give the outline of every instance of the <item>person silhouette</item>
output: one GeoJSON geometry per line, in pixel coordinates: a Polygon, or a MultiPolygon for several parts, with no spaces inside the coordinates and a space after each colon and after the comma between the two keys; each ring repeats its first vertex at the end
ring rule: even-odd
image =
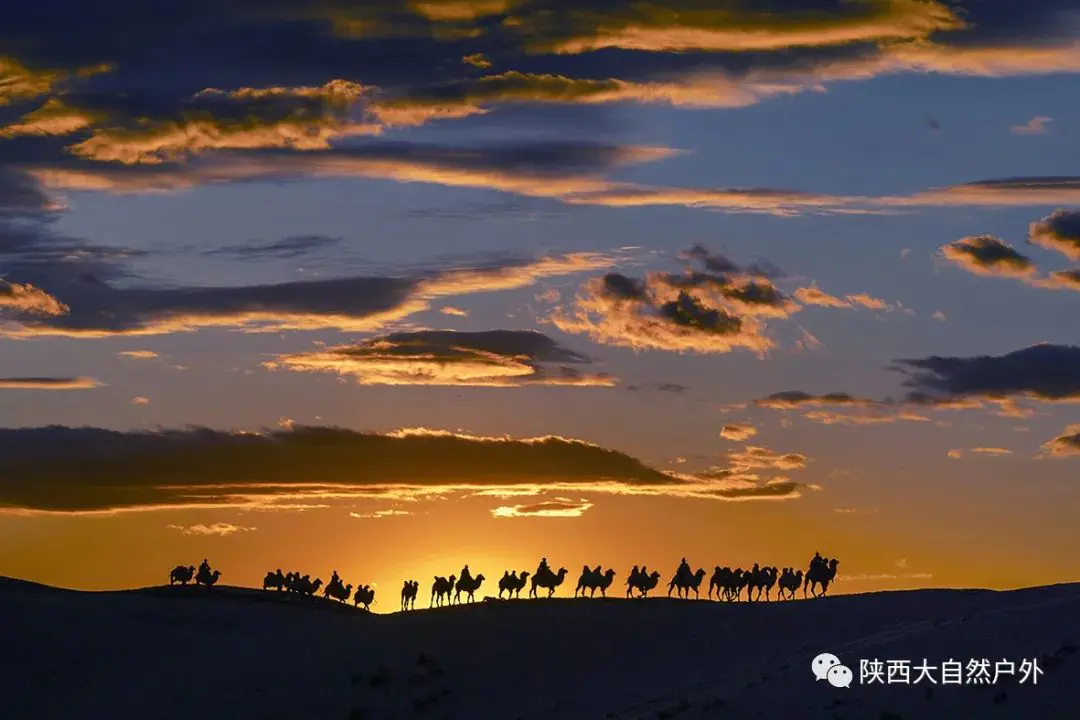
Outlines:
{"type": "Polygon", "coordinates": [[[467,563],[463,568],[460,576],[459,581],[471,582],[472,578],[467,563]]]}
{"type": "Polygon", "coordinates": [[[550,567],[549,569],[547,558],[543,556],[537,570],[536,575],[541,576],[547,573],[550,573],[550,567]]]}
{"type": "Polygon", "coordinates": [[[336,570],[333,570],[331,578],[328,584],[328,588],[336,588],[341,586],[341,581],[339,576],[336,570]]]}
{"type": "Polygon", "coordinates": [[[692,571],[685,557],[683,557],[676,574],[677,578],[681,580],[686,580],[692,576],[692,571]]]}

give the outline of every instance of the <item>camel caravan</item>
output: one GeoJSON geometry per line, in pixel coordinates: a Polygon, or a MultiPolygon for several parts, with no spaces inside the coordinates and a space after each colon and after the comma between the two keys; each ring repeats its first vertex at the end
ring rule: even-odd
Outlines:
{"type": "Polygon", "coordinates": [[[265,575],[262,589],[289,592],[312,598],[322,587],[324,598],[346,603],[352,597],[354,606],[369,610],[374,601],[375,589],[367,585],[359,585],[353,592],[353,584],[343,584],[336,570],[332,571],[331,579],[324,587],[321,578],[311,580],[310,575],[301,575],[297,572],[282,573],[280,568],[265,575]]]}
{"type": "Polygon", "coordinates": [[[193,580],[196,584],[211,587],[216,584],[222,573],[218,570],[211,571],[211,567],[205,558],[200,565],[197,572],[195,566],[178,566],[170,571],[169,580],[170,585],[177,583],[184,585],[193,580]]]}
{"type": "MultiPolygon", "coordinates": [[[[803,597],[823,597],[836,576],[839,560],[815,554],[805,572],[791,567],[760,566],[756,563],[749,569],[715,566],[705,597],[719,601],[740,601],[744,598],[748,602],[773,600],[773,589],[777,600],[794,600],[801,585],[803,597]]],[[[369,610],[375,599],[375,589],[368,585],[344,584],[335,570],[325,587],[321,579],[279,569],[266,573],[262,589],[314,597],[321,587],[324,598],[346,603],[352,597],[354,606],[369,610]]],[[[567,578],[567,569],[552,570],[543,557],[536,571],[505,571],[498,583],[498,596],[483,598],[489,600],[518,599],[522,590],[529,586],[528,598],[538,598],[540,590],[547,590],[545,597],[551,598],[567,578]]],[[[485,580],[483,573],[473,576],[466,564],[458,575],[434,576],[429,607],[438,607],[472,601],[485,580]]],[[[668,582],[667,596],[701,599],[701,590],[707,571],[701,567],[695,571],[684,558],[668,582]]],[[[617,574],[615,569],[583,565],[573,597],[594,597],[598,590],[604,599],[617,574]]],[[[626,580],[625,598],[644,598],[659,585],[662,574],[658,571],[635,565],[626,580]]],[[[212,587],[222,575],[204,559],[198,570],[192,566],[178,566],[170,572],[170,585],[177,583],[184,585],[193,580],[198,585],[212,587]]],[[[415,580],[405,580],[400,593],[402,611],[415,609],[420,583],[415,580]]]]}

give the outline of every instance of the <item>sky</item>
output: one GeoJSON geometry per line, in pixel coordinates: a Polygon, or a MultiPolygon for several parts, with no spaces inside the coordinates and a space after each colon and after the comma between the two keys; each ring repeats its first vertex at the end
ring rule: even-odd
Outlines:
{"type": "Polygon", "coordinates": [[[1080,351],[1074,321],[1080,288],[1080,175],[1075,174],[1080,4],[1072,0],[666,0],[412,0],[147,4],[43,0],[8,11],[0,31],[0,574],[93,591],[161,583],[171,568],[208,558],[227,584],[256,585],[274,568],[377,585],[386,611],[404,579],[456,574],[465,563],[494,582],[504,570],[604,564],[624,576],[634,564],[672,571],[682,555],[694,566],[804,566],[815,550],[840,560],[837,593],[924,587],[1016,587],[1076,580],[1079,570],[1080,351]]]}

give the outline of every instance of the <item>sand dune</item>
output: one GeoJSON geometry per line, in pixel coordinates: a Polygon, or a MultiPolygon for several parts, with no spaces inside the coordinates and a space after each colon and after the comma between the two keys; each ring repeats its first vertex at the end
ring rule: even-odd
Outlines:
{"type": "Polygon", "coordinates": [[[475,720],[649,718],[874,718],[1076,718],[1080,691],[1080,583],[1006,592],[935,590],[850,595],[807,602],[740,604],[668,600],[550,600],[498,602],[378,616],[321,601],[305,603],[251,589],[179,587],[92,593],[63,590],[7,579],[0,580],[0,636],[4,644],[4,671],[0,676],[4,719],[65,719],[209,720],[451,718],[475,720]],[[1034,687],[1006,679],[990,685],[859,685],[858,658],[928,660],[931,665],[972,658],[1016,661],[1037,656],[1045,673],[1034,687]],[[813,679],[810,659],[827,650],[855,669],[855,684],[844,690],[813,679]]]}

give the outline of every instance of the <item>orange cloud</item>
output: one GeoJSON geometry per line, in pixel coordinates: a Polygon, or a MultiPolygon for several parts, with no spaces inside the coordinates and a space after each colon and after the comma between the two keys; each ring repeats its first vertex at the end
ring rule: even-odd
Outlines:
{"type": "Polygon", "coordinates": [[[555,498],[555,500],[523,505],[501,506],[491,510],[492,517],[499,518],[510,518],[533,517],[547,518],[560,517],[566,518],[581,517],[585,512],[593,507],[593,503],[586,500],[575,501],[565,498],[555,498]]]}
{"type": "Polygon", "coordinates": [[[34,315],[55,316],[63,315],[69,312],[70,308],[45,291],[28,284],[11,283],[0,277],[0,311],[5,310],[34,315]]]}
{"type": "Polygon", "coordinates": [[[606,13],[586,10],[572,11],[566,16],[560,15],[531,17],[525,13],[512,19],[512,26],[527,35],[555,34],[556,40],[532,40],[530,47],[534,52],[581,53],[608,48],[656,52],[775,51],[801,47],[820,47],[927,37],[933,32],[962,29],[967,25],[946,5],[935,1],[899,0],[854,4],[835,14],[807,12],[756,12],[732,8],[709,8],[682,0],[663,2],[642,2],[621,6],[606,13]],[[571,34],[560,37],[568,27],[571,34]]]}
{"type": "Polygon", "coordinates": [[[754,426],[743,424],[728,424],[723,426],[720,432],[720,437],[729,440],[736,442],[742,442],[756,435],[758,431],[754,426]]]}
{"type": "Polygon", "coordinates": [[[275,360],[264,362],[263,367],[301,372],[329,372],[352,377],[361,385],[445,385],[496,387],[519,387],[527,385],[588,386],[613,387],[616,383],[612,376],[580,373],[573,365],[591,362],[586,357],[564,348],[540,333],[531,331],[493,331],[481,332],[417,331],[398,333],[355,344],[327,348],[314,352],[279,355],[275,360]]]}
{"type": "Polygon", "coordinates": [[[100,382],[92,378],[82,377],[66,378],[44,377],[0,377],[0,389],[63,390],[91,389],[103,386],[100,382]]]}
{"type": "Polygon", "coordinates": [[[357,84],[341,80],[334,80],[321,87],[243,88],[231,91],[208,89],[197,94],[193,101],[212,100],[226,104],[225,108],[192,106],[173,118],[142,117],[126,119],[125,124],[96,128],[89,138],[69,147],[71,153],[89,160],[127,164],[157,164],[180,161],[209,150],[238,150],[265,148],[289,148],[295,150],[324,150],[329,148],[331,140],[350,136],[379,134],[379,125],[350,117],[350,110],[367,90],[357,84]]]}

